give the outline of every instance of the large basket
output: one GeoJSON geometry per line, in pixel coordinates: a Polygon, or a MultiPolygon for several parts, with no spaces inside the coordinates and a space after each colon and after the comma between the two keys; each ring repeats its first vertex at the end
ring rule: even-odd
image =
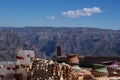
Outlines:
{"type": "Polygon", "coordinates": [[[99,64],[94,64],[94,66],[92,72],[92,73],[95,77],[108,76],[108,71],[106,66],[99,64]]]}

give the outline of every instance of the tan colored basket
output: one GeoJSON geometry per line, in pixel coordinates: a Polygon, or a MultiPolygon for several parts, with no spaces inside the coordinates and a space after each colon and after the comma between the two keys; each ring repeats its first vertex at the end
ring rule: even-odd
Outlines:
{"type": "Polygon", "coordinates": [[[83,77],[78,77],[78,80],[83,80],[83,77]]]}

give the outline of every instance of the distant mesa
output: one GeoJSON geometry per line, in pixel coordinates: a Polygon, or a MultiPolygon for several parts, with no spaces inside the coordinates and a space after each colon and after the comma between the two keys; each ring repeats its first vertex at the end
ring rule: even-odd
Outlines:
{"type": "Polygon", "coordinates": [[[25,27],[21,28],[9,27],[1,27],[0,30],[0,60],[8,60],[12,61],[15,60],[15,56],[17,53],[17,49],[21,47],[23,49],[35,50],[35,56],[43,58],[50,58],[54,55],[56,55],[56,48],[57,46],[61,46],[62,49],[60,53],[59,51],[60,51],[58,48],[59,55],[58,53],[59,57],[63,52],[62,56],[63,55],[71,53],[78,53],[78,55],[83,56],[119,56],[120,54],[120,39],[119,34],[120,36],[120,30],[99,29],[95,28],[86,28],[80,27],[82,28],[77,27],[73,28],[67,27],[58,27],[60,28],[54,27],[25,27]]]}

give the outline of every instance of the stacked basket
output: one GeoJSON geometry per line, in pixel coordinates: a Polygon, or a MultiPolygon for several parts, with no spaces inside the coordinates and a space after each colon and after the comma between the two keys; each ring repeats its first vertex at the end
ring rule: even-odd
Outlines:
{"type": "Polygon", "coordinates": [[[96,77],[108,76],[108,71],[106,66],[104,65],[98,64],[94,64],[93,71],[92,69],[92,74],[96,77]]]}

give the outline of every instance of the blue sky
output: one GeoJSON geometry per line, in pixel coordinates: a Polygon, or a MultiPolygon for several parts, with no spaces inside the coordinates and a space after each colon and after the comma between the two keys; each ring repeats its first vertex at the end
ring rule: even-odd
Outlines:
{"type": "Polygon", "coordinates": [[[0,26],[15,27],[34,26],[50,26],[59,27],[63,26],[70,27],[92,27],[96,28],[115,29],[120,29],[120,7],[120,0],[0,0],[0,26]]]}

